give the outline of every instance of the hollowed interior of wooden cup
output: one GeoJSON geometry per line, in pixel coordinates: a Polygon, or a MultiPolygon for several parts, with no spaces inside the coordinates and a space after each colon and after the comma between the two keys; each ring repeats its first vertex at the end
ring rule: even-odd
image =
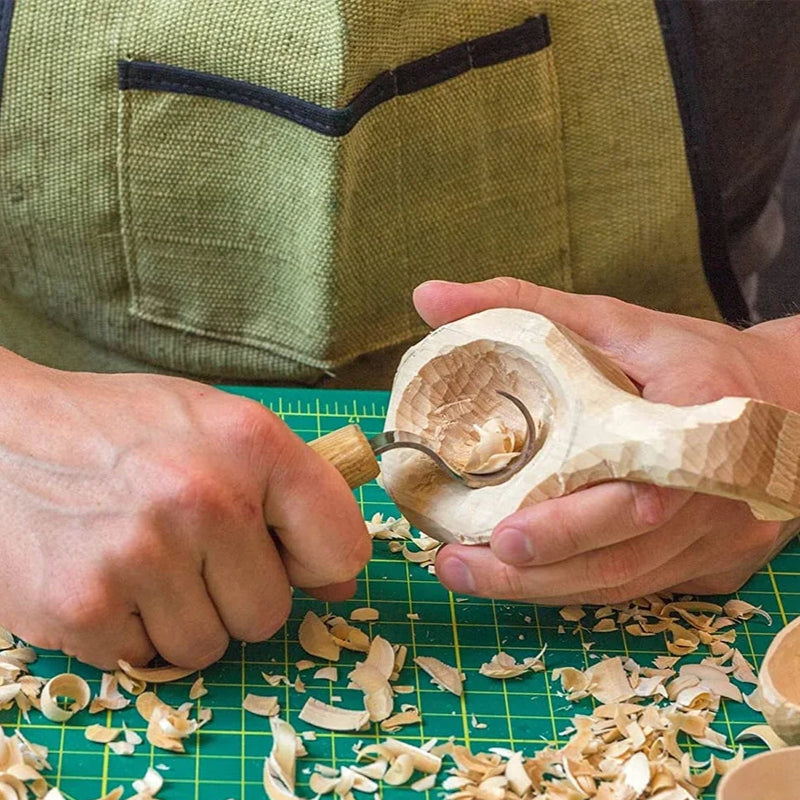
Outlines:
{"type": "Polygon", "coordinates": [[[742,765],[724,777],[717,790],[717,800],[791,800],[800,797],[800,747],[794,747],[761,754],[745,760],[742,765]]]}
{"type": "MultiPolygon", "coordinates": [[[[800,706],[800,625],[797,625],[787,631],[779,646],[768,654],[768,666],[770,678],[775,689],[788,701],[800,706]]],[[[798,797],[800,797],[800,787],[798,787],[798,797]]]]}
{"type": "Polygon", "coordinates": [[[548,370],[520,348],[487,340],[477,340],[455,348],[429,361],[408,384],[397,407],[395,428],[417,433],[433,444],[442,457],[457,470],[462,471],[479,437],[474,426],[484,424],[492,418],[499,418],[515,435],[519,442],[523,442],[527,429],[524,418],[511,402],[496,393],[501,389],[520,399],[526,406],[537,425],[536,451],[542,447],[553,422],[556,395],[548,370]]]}

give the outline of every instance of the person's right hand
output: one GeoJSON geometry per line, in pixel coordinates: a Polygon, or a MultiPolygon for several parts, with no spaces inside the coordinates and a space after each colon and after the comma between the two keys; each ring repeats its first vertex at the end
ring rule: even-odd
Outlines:
{"type": "Polygon", "coordinates": [[[102,668],[115,668],[118,658],[143,665],[157,652],[169,662],[199,669],[223,656],[230,636],[250,642],[267,639],[282,626],[290,610],[292,585],[327,599],[340,599],[352,593],[353,579],[371,555],[370,541],[359,509],[343,478],[262,405],[188,380],[146,375],[105,375],[60,372],[35,365],[0,349],[0,623],[34,646],[59,650],[102,668]]]}

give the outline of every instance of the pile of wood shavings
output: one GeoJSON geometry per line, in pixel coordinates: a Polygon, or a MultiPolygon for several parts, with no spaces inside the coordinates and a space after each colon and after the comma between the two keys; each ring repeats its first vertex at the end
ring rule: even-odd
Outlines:
{"type": "MultiPolygon", "coordinates": [[[[379,783],[422,791],[433,787],[448,763],[442,786],[449,800],[684,800],[693,798],[743,758],[743,749],[729,749],[726,738],[712,728],[722,698],[759,709],[758,693],[744,694],[731,677],[742,683],[758,683],[752,667],[735,647],[735,624],[758,615],[771,622],[765,612],[743,601],[731,600],[723,606],[690,598],[650,595],[635,601],[593,609],[566,607],[560,611],[563,621],[578,624],[574,632],[623,630],[631,636],[665,636],[670,655],[656,658],[652,667],[643,667],[630,659],[604,658],[586,670],[563,668],[553,672],[568,699],[575,701],[590,697],[600,704],[590,715],[576,716],[564,747],[548,747],[530,756],[498,748],[476,755],[451,741],[439,744],[431,740],[420,749],[391,738],[358,749],[355,763],[336,770],[316,764],[311,782],[312,791],[352,800],[354,792],[379,794],[379,783]],[[732,755],[696,763],[686,745],[690,742],[732,755]],[[700,664],[677,665],[682,656],[696,652],[704,644],[711,652],[700,664]]],[[[406,704],[395,710],[394,696],[413,691],[414,687],[396,685],[407,655],[406,648],[369,635],[340,616],[306,614],[298,636],[309,655],[337,662],[343,648],[367,654],[348,675],[349,688],[359,688],[364,696],[363,709],[341,709],[309,697],[300,719],[329,730],[358,731],[376,722],[388,734],[422,722],[418,707],[406,704]]],[[[190,719],[191,703],[173,709],[145,690],[147,685],[185,678],[191,671],[168,667],[142,671],[122,662],[118,671],[103,675],[100,694],[90,701],[89,711],[118,710],[131,704],[119,687],[137,698],[136,707],[148,724],[147,738],[155,747],[183,753],[182,741],[211,719],[205,708],[197,719],[190,719]]],[[[88,686],[76,676],[58,676],[48,681],[27,674],[36,654],[0,629],[0,709],[18,707],[25,717],[32,706],[62,721],[89,703],[88,686]],[[71,708],[56,705],[53,698],[67,694],[74,700],[71,708]]],[[[294,760],[307,754],[303,742],[315,740],[313,731],[304,731],[301,739],[281,717],[276,697],[248,695],[243,705],[249,712],[269,717],[275,736],[273,752],[265,764],[265,787],[271,800],[294,798],[294,760]]],[[[49,788],[40,771],[48,768],[46,750],[30,743],[20,733],[0,738],[0,769],[0,797],[63,799],[57,789],[49,788]]],[[[367,525],[375,538],[390,539],[390,548],[430,570],[440,543],[423,536],[413,536],[407,521],[377,516],[367,525]]],[[[480,667],[481,674],[499,680],[544,670],[543,652],[519,662],[501,651],[480,667]]],[[[85,736],[120,753],[131,753],[142,738],[127,729],[92,725],[85,736]]],[[[443,689],[459,696],[464,693],[463,674],[439,660],[419,657],[414,661],[443,689]]],[[[164,781],[156,771],[134,784],[135,800],[153,800],[164,781]]],[[[316,666],[313,661],[298,662],[294,685],[285,675],[263,675],[269,686],[286,685],[305,692],[299,672],[316,666]]],[[[765,725],[745,729],[740,736],[755,736],[773,748],[784,746],[765,725]]],[[[352,621],[375,622],[380,616],[368,607],[353,611],[352,621]]],[[[318,668],[315,678],[338,681],[336,667],[318,668]]],[[[201,678],[190,689],[190,700],[207,694],[201,678]]],[[[120,800],[124,792],[120,786],[101,800],[120,800]]]]}

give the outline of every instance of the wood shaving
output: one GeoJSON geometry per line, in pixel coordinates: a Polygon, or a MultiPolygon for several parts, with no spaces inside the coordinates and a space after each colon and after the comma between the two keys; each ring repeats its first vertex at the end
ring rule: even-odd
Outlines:
{"type": "Polygon", "coordinates": [[[723,608],[725,615],[733,619],[744,621],[748,621],[757,615],[765,619],[770,626],[772,623],[772,617],[760,607],[755,606],[745,601],[737,599],[732,599],[727,601],[723,608]]]}
{"type": "Polygon", "coordinates": [[[559,609],[559,614],[564,621],[573,622],[578,622],[586,616],[586,612],[581,606],[567,606],[559,609]]]}
{"type": "Polygon", "coordinates": [[[743,739],[754,738],[758,739],[766,745],[771,750],[779,750],[788,746],[768,725],[761,724],[747,727],[736,736],[736,741],[738,742],[743,739]]]}
{"type": "Polygon", "coordinates": [[[74,714],[88,706],[91,698],[91,691],[86,681],[79,676],[69,673],[64,673],[51,678],[43,687],[40,699],[42,713],[50,720],[56,722],[64,722],[72,718],[74,714]],[[68,697],[73,701],[66,709],[59,706],[57,702],[57,697],[68,697]]]}
{"type": "Polygon", "coordinates": [[[314,675],[314,679],[321,680],[326,680],[334,683],[338,681],[338,668],[331,666],[318,669],[314,675]]]}
{"type": "Polygon", "coordinates": [[[113,728],[95,724],[87,727],[84,731],[84,735],[86,739],[93,742],[106,744],[115,740],[122,732],[122,728],[113,728]]]}
{"type": "Polygon", "coordinates": [[[429,774],[410,784],[411,789],[416,792],[424,792],[433,789],[436,783],[436,775],[429,774]]]}
{"type": "Polygon", "coordinates": [[[312,668],[315,666],[315,662],[305,659],[296,662],[295,666],[297,670],[301,672],[312,668]]]}
{"type": "Polygon", "coordinates": [[[242,704],[243,709],[255,715],[266,717],[273,717],[280,713],[280,705],[276,696],[265,696],[253,694],[247,694],[242,704]]]}
{"type": "Polygon", "coordinates": [[[311,655],[331,661],[338,661],[340,656],[340,647],[323,621],[312,611],[308,611],[301,622],[298,633],[299,642],[305,651],[311,655]]]}
{"type": "Polygon", "coordinates": [[[269,800],[295,800],[296,762],[298,753],[297,736],[295,731],[289,723],[276,716],[269,719],[273,738],[272,750],[265,760],[263,771],[263,780],[264,788],[269,800]]]}
{"type": "Polygon", "coordinates": [[[126,756],[133,755],[135,751],[135,747],[132,743],[125,741],[113,741],[108,744],[109,748],[117,755],[126,756]]]}
{"type": "Polygon", "coordinates": [[[419,710],[416,706],[410,705],[403,705],[400,712],[388,718],[381,722],[380,727],[382,731],[390,733],[395,733],[410,725],[420,724],[422,721],[419,710]]]}
{"type": "Polygon", "coordinates": [[[270,687],[275,687],[281,685],[289,686],[292,685],[286,675],[273,675],[262,672],[262,677],[270,687]]]}
{"type": "Polygon", "coordinates": [[[447,691],[457,696],[463,695],[463,685],[464,677],[457,669],[433,657],[419,656],[414,659],[414,663],[418,666],[430,676],[434,684],[447,691]]]}
{"type": "Polygon", "coordinates": [[[104,710],[109,710],[114,711],[123,709],[130,705],[130,700],[122,695],[119,690],[117,677],[112,673],[103,673],[101,680],[101,686],[99,694],[92,699],[89,708],[89,713],[94,714],[104,710]]]}
{"type": "Polygon", "coordinates": [[[517,677],[528,672],[538,672],[546,669],[542,658],[546,649],[546,646],[538,655],[524,658],[519,664],[514,657],[503,651],[493,656],[491,660],[481,665],[479,673],[484,676],[496,679],[507,679],[517,677]]]}
{"type": "Polygon", "coordinates": [[[377,609],[366,607],[358,608],[352,611],[349,616],[350,620],[362,622],[370,622],[379,620],[380,615],[377,609]]]}
{"type": "Polygon", "coordinates": [[[182,740],[194,734],[202,724],[199,720],[190,719],[189,714],[193,707],[191,702],[185,704],[178,708],[174,708],[163,702],[152,691],[141,694],[137,699],[136,706],[138,712],[147,723],[146,737],[149,743],[155,747],[172,752],[183,753],[185,749],[182,740]]]}
{"type": "Polygon", "coordinates": [[[384,783],[390,786],[401,786],[407,783],[414,773],[414,765],[412,757],[407,754],[399,754],[392,762],[390,767],[385,774],[383,778],[384,783]]]}
{"type": "Polygon", "coordinates": [[[405,755],[410,758],[414,769],[423,773],[438,774],[441,769],[442,763],[441,756],[427,750],[393,738],[389,738],[381,742],[364,746],[357,749],[357,761],[360,762],[364,759],[385,760],[391,765],[398,756],[405,755]]]}
{"type": "Polygon", "coordinates": [[[366,524],[367,529],[372,538],[380,540],[403,540],[412,538],[410,524],[404,517],[396,518],[390,516],[384,520],[383,514],[377,512],[366,524]]]}
{"type": "Polygon", "coordinates": [[[161,667],[151,668],[142,668],[134,667],[124,660],[119,660],[118,664],[120,671],[134,680],[146,683],[161,684],[183,679],[197,671],[196,669],[187,669],[169,665],[161,667]]]}
{"type": "Polygon", "coordinates": [[[194,682],[190,688],[189,695],[189,700],[195,700],[208,694],[208,690],[204,684],[204,678],[200,675],[194,682]]]}
{"type": "Polygon", "coordinates": [[[463,468],[464,472],[475,474],[487,474],[495,472],[508,465],[520,452],[524,443],[500,418],[491,418],[481,425],[473,424],[473,431],[477,436],[477,440],[472,447],[467,460],[463,468]]]}
{"type": "Polygon", "coordinates": [[[113,675],[120,687],[133,696],[137,696],[143,693],[147,687],[147,682],[143,680],[135,679],[120,669],[114,671],[113,675]]]}
{"type": "Polygon", "coordinates": [[[363,711],[339,708],[324,703],[310,696],[298,716],[301,720],[316,727],[333,731],[356,731],[361,730],[369,724],[369,711],[363,711]]]}
{"type": "Polygon", "coordinates": [[[133,782],[133,787],[137,794],[132,800],[146,800],[149,798],[154,798],[164,785],[162,774],[152,767],[149,767],[144,777],[133,782]]]}
{"type": "Polygon", "coordinates": [[[356,627],[349,625],[348,621],[341,617],[331,615],[326,617],[324,621],[334,641],[339,647],[358,652],[368,652],[370,647],[370,639],[368,635],[356,627]]]}

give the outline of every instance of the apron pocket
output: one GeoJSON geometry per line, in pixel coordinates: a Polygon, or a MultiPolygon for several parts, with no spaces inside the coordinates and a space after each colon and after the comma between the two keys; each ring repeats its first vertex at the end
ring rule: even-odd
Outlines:
{"type": "Polygon", "coordinates": [[[119,63],[119,171],[121,215],[130,290],[130,313],[149,322],[224,341],[259,347],[322,369],[423,332],[409,301],[414,285],[429,277],[476,281],[502,272],[569,287],[568,246],[558,95],[545,16],[536,17],[517,27],[464,43],[377,76],[347,107],[331,109],[241,81],[150,62],[119,63]]]}

